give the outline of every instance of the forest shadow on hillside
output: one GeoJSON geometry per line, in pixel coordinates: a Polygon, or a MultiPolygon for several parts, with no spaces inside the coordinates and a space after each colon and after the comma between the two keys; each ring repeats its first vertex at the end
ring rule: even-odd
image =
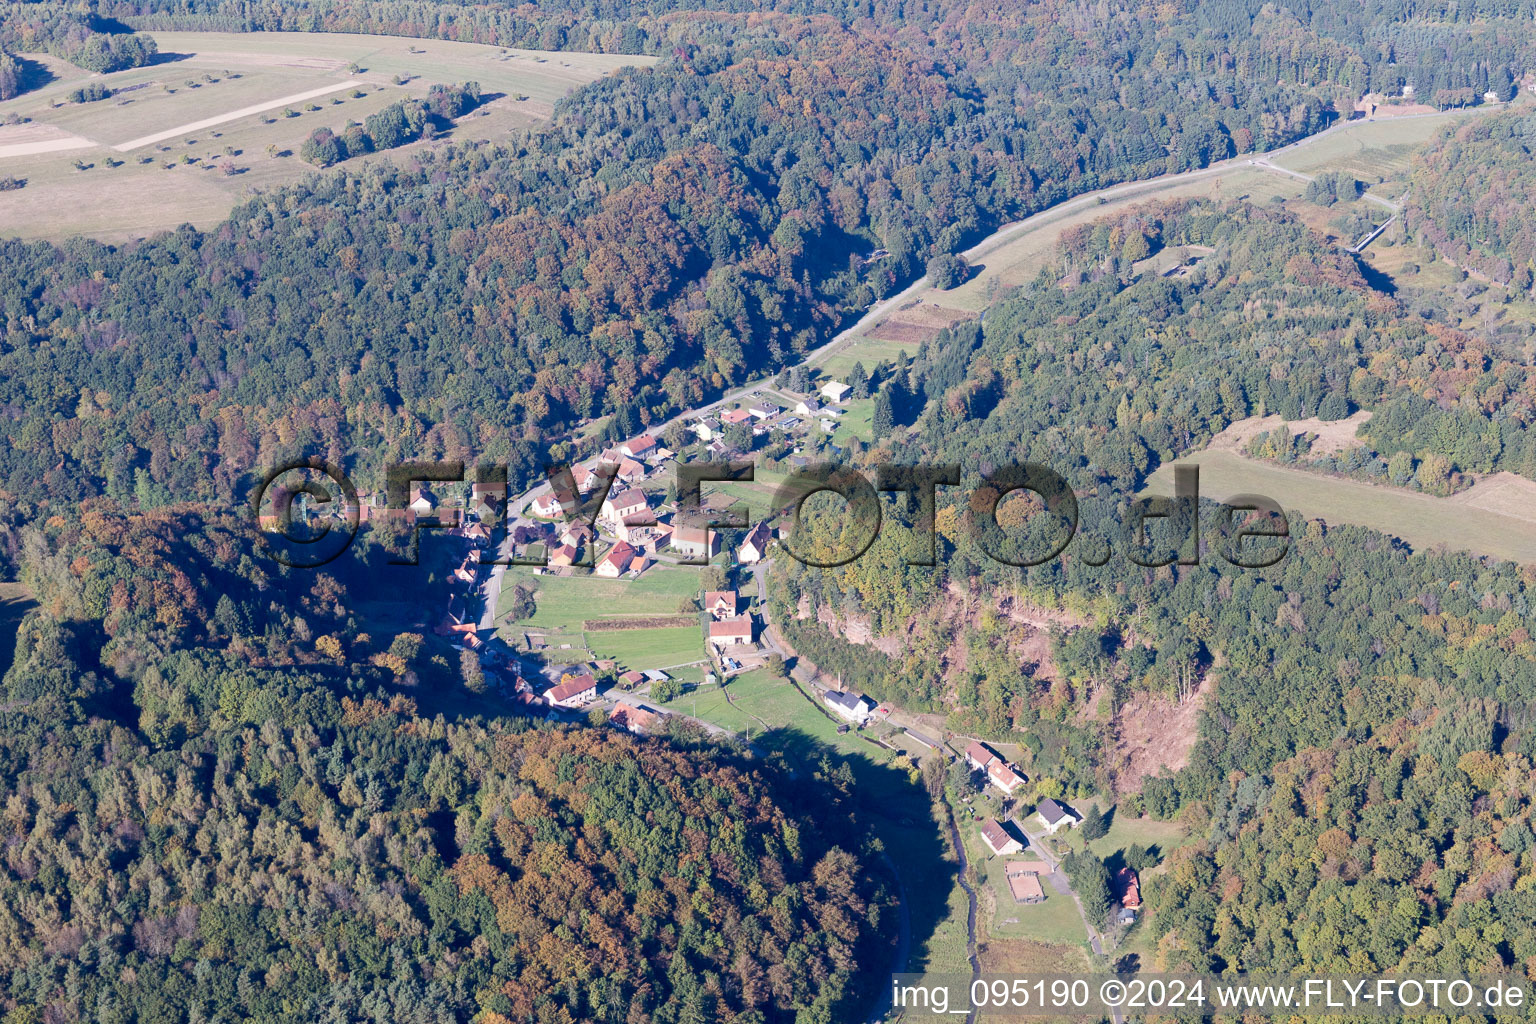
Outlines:
{"type": "Polygon", "coordinates": [[[21,583],[0,583],[0,679],[8,672],[13,662],[17,632],[26,614],[36,606],[30,593],[21,583]]]}
{"type": "Polygon", "coordinates": [[[17,95],[21,95],[52,84],[60,78],[47,65],[40,61],[23,56],[12,54],[19,66],[17,95]]]}
{"type": "MultiPolygon", "coordinates": [[[[770,763],[778,762],[783,770],[799,773],[823,773],[828,765],[836,776],[842,763],[848,766],[857,819],[879,839],[882,850],[899,874],[899,889],[904,895],[909,938],[900,970],[913,970],[913,960],[926,958],[928,945],[949,912],[949,896],[955,885],[957,872],[939,823],[933,816],[933,803],[920,782],[913,783],[904,769],[877,761],[874,756],[846,751],[794,726],[776,728],[754,739],[753,746],[767,754],[770,763]]],[[[888,959],[886,963],[868,965],[867,975],[875,989],[888,985],[893,963],[888,959]]],[[[855,739],[873,754],[884,748],[855,739]]],[[[887,932],[896,939],[895,928],[887,932]]]]}
{"type": "Polygon", "coordinates": [[[1358,256],[1354,259],[1362,276],[1371,288],[1386,295],[1396,295],[1397,287],[1392,277],[1377,268],[1368,260],[1358,256]]]}

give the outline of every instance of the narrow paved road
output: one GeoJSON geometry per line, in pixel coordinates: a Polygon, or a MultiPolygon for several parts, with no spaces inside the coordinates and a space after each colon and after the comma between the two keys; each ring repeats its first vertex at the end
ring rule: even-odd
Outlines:
{"type": "MultiPolygon", "coordinates": [[[[1030,848],[1051,867],[1047,880],[1058,894],[1069,896],[1075,905],[1084,926],[1091,950],[1102,957],[1106,954],[1101,935],[1089,920],[1080,898],[1071,885],[1070,880],[1053,853],[1045,846],[1040,837],[1032,833],[1020,822],[1015,819],[1015,823],[1029,841],[1030,848]]],[[[1111,1017],[1113,1024],[1121,1024],[1122,1018],[1119,1008],[1111,1008],[1111,1017]]]]}

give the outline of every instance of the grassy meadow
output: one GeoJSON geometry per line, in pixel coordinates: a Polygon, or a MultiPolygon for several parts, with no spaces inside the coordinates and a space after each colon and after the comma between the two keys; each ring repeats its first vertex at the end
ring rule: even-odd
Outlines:
{"type": "MultiPolygon", "coordinates": [[[[1437,545],[1520,562],[1536,562],[1536,522],[1475,507],[1451,498],[1441,498],[1407,490],[1371,484],[1248,459],[1227,451],[1204,451],[1178,461],[1200,465],[1200,495],[1219,501],[1237,493],[1259,493],[1274,497],[1285,509],[1332,524],[1346,523],[1367,527],[1399,537],[1417,550],[1437,545]]],[[[1145,493],[1172,494],[1172,464],[1166,464],[1150,477],[1145,493]]]]}
{"type": "MultiPolygon", "coordinates": [[[[46,129],[51,137],[83,139],[89,145],[65,151],[0,157],[0,174],[25,178],[26,188],[0,194],[0,221],[7,235],[56,239],[77,233],[112,240],[139,237],[187,223],[205,228],[223,219],[237,202],[253,193],[295,182],[317,169],[297,158],[300,145],[318,126],[339,129],[403,98],[425,96],[431,85],[477,81],[491,99],[427,145],[496,138],[550,116],[555,102],[570,90],[627,65],[646,65],[655,58],[516,50],[465,43],[349,34],[151,32],[164,58],[156,65],[82,78],[57,62],[45,62],[54,79],[0,105],[0,116],[28,117],[27,140],[46,129]],[[185,133],[123,153],[114,148],[127,142],[352,80],[360,84],[330,93],[185,133]],[[108,99],[76,105],[65,98],[84,81],[96,81],[115,91],[108,99]]],[[[356,158],[349,164],[404,155],[409,147],[356,158]]]]}

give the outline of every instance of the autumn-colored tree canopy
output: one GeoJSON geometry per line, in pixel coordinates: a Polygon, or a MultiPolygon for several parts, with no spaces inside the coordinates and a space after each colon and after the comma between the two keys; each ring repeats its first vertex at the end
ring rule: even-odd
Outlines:
{"type": "Polygon", "coordinates": [[[769,769],[731,745],[694,748],[606,729],[542,727],[486,716],[451,720],[418,712],[417,693],[367,656],[380,649],[431,676],[434,646],[417,635],[362,636],[354,614],[336,611],[336,579],[270,575],[255,562],[243,524],[187,507],[134,516],[101,502],[29,534],[25,575],[40,605],[22,624],[0,720],[0,829],[8,838],[0,887],[0,1013],[9,1019],[218,1020],[368,1019],[462,1021],[483,1013],[509,1021],[828,1021],[851,1019],[870,996],[862,969],[886,958],[896,919],[882,870],[870,861],[840,791],[769,769]]]}

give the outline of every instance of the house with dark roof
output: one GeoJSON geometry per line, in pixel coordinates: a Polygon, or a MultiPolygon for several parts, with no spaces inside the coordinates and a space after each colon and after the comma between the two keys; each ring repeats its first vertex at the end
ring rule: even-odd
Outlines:
{"type": "Polygon", "coordinates": [[[1053,799],[1047,797],[1037,805],[1036,816],[1048,833],[1053,834],[1065,827],[1072,827],[1076,822],[1076,818],[1072,811],[1064,805],[1053,799]]]}
{"type": "Polygon", "coordinates": [[[824,693],[823,700],[827,707],[840,717],[856,725],[863,725],[869,717],[875,706],[873,701],[861,694],[833,690],[824,693]]]}
{"type": "Polygon", "coordinates": [[[766,557],[773,535],[772,527],[767,520],[762,520],[752,527],[738,549],[738,560],[743,564],[754,564],[766,557]]]}

